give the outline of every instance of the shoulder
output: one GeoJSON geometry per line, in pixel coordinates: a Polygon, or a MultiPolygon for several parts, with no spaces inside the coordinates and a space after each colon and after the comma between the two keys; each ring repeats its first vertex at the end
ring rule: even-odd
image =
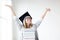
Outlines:
{"type": "Polygon", "coordinates": [[[36,24],[33,24],[33,27],[36,27],[36,24]]]}

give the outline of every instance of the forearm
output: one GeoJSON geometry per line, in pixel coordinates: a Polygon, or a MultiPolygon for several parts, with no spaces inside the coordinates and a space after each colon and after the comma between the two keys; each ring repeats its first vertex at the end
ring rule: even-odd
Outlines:
{"type": "Polygon", "coordinates": [[[44,11],[46,12],[42,15],[42,19],[44,19],[45,15],[46,17],[47,11],[44,11]]]}
{"type": "Polygon", "coordinates": [[[50,8],[46,8],[46,10],[42,16],[42,18],[43,20],[46,15],[47,13],[48,12],[50,11],[50,8]]]}
{"type": "Polygon", "coordinates": [[[14,8],[11,8],[13,15],[16,16],[16,14],[14,10],[12,9],[14,8]]]}

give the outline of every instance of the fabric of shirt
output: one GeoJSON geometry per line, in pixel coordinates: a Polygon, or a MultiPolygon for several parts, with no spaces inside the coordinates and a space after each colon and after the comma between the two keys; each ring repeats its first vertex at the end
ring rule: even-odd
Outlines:
{"type": "Polygon", "coordinates": [[[41,19],[34,24],[33,25],[31,28],[24,28],[23,23],[22,24],[18,17],[14,16],[16,17],[14,17],[16,21],[19,25],[19,28],[21,32],[22,37],[21,35],[22,40],[38,40],[38,38],[37,27],[39,27],[42,21],[42,19],[41,19]]]}

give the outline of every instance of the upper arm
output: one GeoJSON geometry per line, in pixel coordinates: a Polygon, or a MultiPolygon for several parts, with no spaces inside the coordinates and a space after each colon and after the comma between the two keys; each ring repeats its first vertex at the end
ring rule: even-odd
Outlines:
{"type": "Polygon", "coordinates": [[[16,20],[20,27],[21,25],[22,27],[22,24],[20,20],[18,19],[20,18],[16,18],[16,20]]]}
{"type": "Polygon", "coordinates": [[[22,26],[22,24],[18,17],[15,16],[14,19],[17,23],[19,26],[19,30],[22,26]]]}
{"type": "Polygon", "coordinates": [[[42,19],[39,20],[35,23],[36,27],[39,27],[42,21],[42,19]]]}

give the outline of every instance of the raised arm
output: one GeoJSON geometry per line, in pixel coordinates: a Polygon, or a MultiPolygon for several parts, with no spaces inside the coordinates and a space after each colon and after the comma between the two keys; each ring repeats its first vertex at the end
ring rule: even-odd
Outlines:
{"type": "Polygon", "coordinates": [[[9,5],[4,5],[8,7],[12,10],[14,16],[16,16],[16,14],[14,10],[13,11],[13,6],[9,5]]]}
{"type": "Polygon", "coordinates": [[[46,15],[48,11],[49,13],[50,9],[51,8],[46,8],[45,12],[44,13],[40,18],[41,19],[34,24],[38,27],[39,26],[46,15]]]}
{"type": "Polygon", "coordinates": [[[7,5],[6,6],[10,8],[14,16],[15,21],[16,20],[20,27],[18,28],[21,29],[22,25],[21,21],[19,19],[16,15],[15,11],[13,10],[13,6],[7,5]]]}

